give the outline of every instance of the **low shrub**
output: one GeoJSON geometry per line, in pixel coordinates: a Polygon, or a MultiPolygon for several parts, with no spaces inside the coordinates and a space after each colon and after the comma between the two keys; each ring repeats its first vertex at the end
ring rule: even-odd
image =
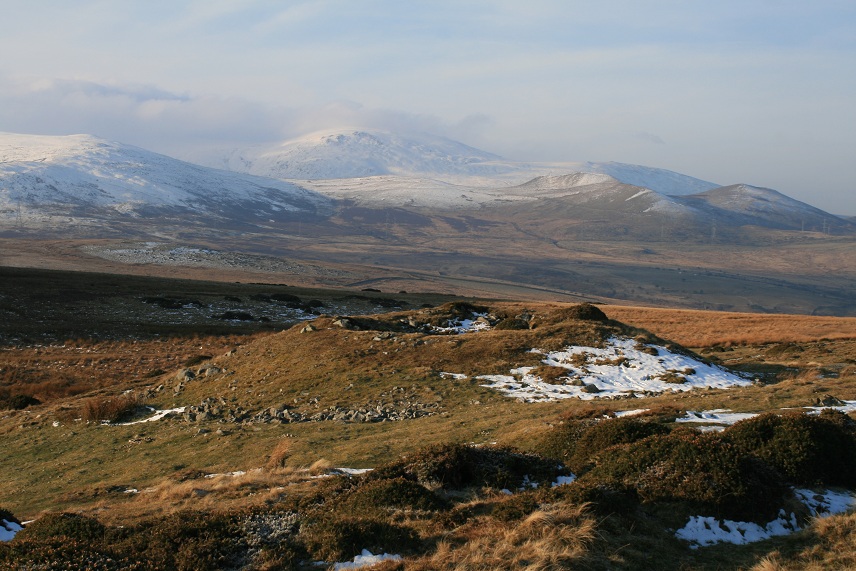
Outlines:
{"type": "Polygon", "coordinates": [[[803,485],[828,485],[850,487],[856,486],[856,428],[852,419],[840,412],[827,410],[818,415],[808,415],[803,413],[780,415],[769,413],[737,423],[724,432],[724,436],[746,453],[756,455],[785,476],[792,483],[803,485]]]}
{"type": "Polygon", "coordinates": [[[605,322],[609,320],[606,314],[599,308],[589,303],[583,303],[557,312],[554,315],[561,320],[579,320],[605,322]]]}
{"type": "Polygon", "coordinates": [[[574,483],[554,487],[544,492],[544,502],[549,503],[560,501],[575,505],[587,504],[591,510],[600,515],[621,514],[631,514],[635,512],[639,504],[639,496],[634,487],[621,484],[606,485],[595,482],[572,482],[574,483]]]}
{"type": "Polygon", "coordinates": [[[402,477],[392,479],[368,481],[359,485],[342,497],[336,504],[335,509],[354,514],[370,513],[379,509],[405,509],[431,511],[446,510],[449,506],[447,501],[441,498],[423,486],[417,483],[402,477]]]}
{"type": "Polygon", "coordinates": [[[475,486],[516,489],[528,482],[537,483],[548,483],[567,472],[558,468],[555,462],[534,454],[520,452],[505,448],[479,447],[455,444],[431,447],[376,470],[369,475],[369,479],[379,479],[401,477],[417,481],[425,485],[438,485],[447,489],[459,489],[475,486]]]}
{"type": "Polygon", "coordinates": [[[616,418],[612,419],[594,419],[568,420],[552,429],[546,436],[540,450],[545,455],[564,462],[575,473],[580,474],[588,468],[592,458],[602,451],[612,446],[632,443],[650,436],[667,434],[671,431],[667,426],[654,422],[641,421],[634,418],[616,418]]]}
{"type": "Polygon", "coordinates": [[[522,319],[518,318],[505,318],[497,322],[493,329],[500,330],[528,330],[530,327],[528,322],[522,319]]]}
{"type": "Polygon", "coordinates": [[[80,514],[62,512],[60,513],[49,513],[30,523],[21,531],[17,534],[16,538],[34,540],[56,538],[64,538],[88,542],[99,541],[104,538],[106,527],[97,520],[80,514]]]}
{"type": "Polygon", "coordinates": [[[116,553],[107,546],[62,537],[39,540],[25,539],[7,543],[0,542],[0,568],[13,570],[72,570],[103,571],[147,571],[165,568],[152,566],[149,562],[134,559],[116,553]]]}
{"type": "Polygon", "coordinates": [[[632,443],[611,447],[594,458],[594,466],[579,478],[578,483],[584,485],[634,489],[642,502],[682,501],[717,516],[746,521],[768,521],[775,518],[790,492],[778,472],[717,433],[699,433],[692,429],[677,429],[668,434],[658,434],[632,443]]]}
{"type": "Polygon", "coordinates": [[[238,564],[246,552],[238,517],[228,514],[183,511],[125,528],[111,528],[105,541],[127,557],[144,559],[154,568],[174,569],[180,571],[212,570],[227,568],[238,564]]]}
{"type": "Polygon", "coordinates": [[[414,530],[408,527],[370,519],[336,515],[331,515],[327,518],[302,526],[298,537],[313,559],[325,561],[341,561],[350,559],[367,549],[373,553],[381,553],[391,550],[402,554],[414,552],[420,545],[419,537],[414,530]]]}
{"type": "Polygon", "coordinates": [[[0,409],[22,410],[30,406],[41,404],[41,401],[30,395],[17,394],[10,396],[7,398],[0,398],[0,409]]]}

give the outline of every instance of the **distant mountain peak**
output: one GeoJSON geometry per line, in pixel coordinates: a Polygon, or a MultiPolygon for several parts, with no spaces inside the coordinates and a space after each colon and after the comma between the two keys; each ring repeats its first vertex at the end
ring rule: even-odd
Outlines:
{"type": "Polygon", "coordinates": [[[217,158],[202,158],[201,163],[230,170],[274,178],[303,180],[314,179],[339,179],[389,175],[414,176],[487,176],[501,174],[513,169],[498,156],[446,138],[422,133],[397,134],[388,131],[359,129],[342,129],[321,131],[273,144],[226,151],[217,158]]]}
{"type": "Polygon", "coordinates": [[[62,220],[70,224],[79,219],[101,220],[111,216],[122,218],[146,218],[173,217],[205,223],[214,219],[249,222],[321,214],[330,210],[330,201],[326,197],[283,181],[272,180],[202,167],[128,145],[104,140],[90,135],[43,136],[0,133],[0,222],[31,223],[38,227],[51,220],[62,220]]]}

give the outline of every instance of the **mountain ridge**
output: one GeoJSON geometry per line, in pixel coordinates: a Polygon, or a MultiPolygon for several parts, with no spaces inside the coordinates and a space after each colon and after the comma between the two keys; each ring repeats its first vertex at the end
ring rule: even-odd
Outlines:
{"type": "Polygon", "coordinates": [[[180,217],[185,220],[249,221],[255,219],[288,219],[297,216],[327,216],[331,210],[330,199],[290,183],[231,172],[213,170],[139,148],[86,135],[56,137],[0,133],[0,219],[17,223],[23,218],[36,219],[47,216],[54,222],[64,217],[70,223],[79,218],[154,219],[165,217],[180,217]]]}

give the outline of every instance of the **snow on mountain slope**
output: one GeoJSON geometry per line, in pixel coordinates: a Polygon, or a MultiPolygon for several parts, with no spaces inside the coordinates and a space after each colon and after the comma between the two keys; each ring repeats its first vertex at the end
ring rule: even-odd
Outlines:
{"type": "Polygon", "coordinates": [[[534,197],[509,195],[505,187],[495,188],[451,183],[429,178],[385,175],[380,176],[340,179],[332,179],[299,181],[302,186],[338,200],[347,200],[359,205],[371,207],[399,207],[415,209],[465,209],[480,208],[518,201],[534,200],[534,197]]]}
{"type": "Polygon", "coordinates": [[[565,175],[546,175],[536,177],[522,184],[516,186],[515,190],[524,192],[541,193],[553,191],[566,191],[569,189],[597,184],[608,183],[622,182],[609,175],[605,174],[582,172],[573,172],[565,175]]]}
{"type": "Polygon", "coordinates": [[[606,174],[586,173],[574,173],[569,175],[553,176],[541,176],[505,191],[509,195],[520,195],[542,199],[551,199],[555,207],[559,204],[596,209],[599,213],[614,212],[645,214],[654,213],[670,215],[688,215],[694,213],[693,208],[678,201],[673,198],[647,188],[627,184],[606,174]]]}
{"type": "Polygon", "coordinates": [[[342,179],[394,174],[416,176],[432,174],[439,175],[494,176],[508,172],[514,168],[504,163],[500,157],[445,138],[428,135],[401,135],[383,131],[350,130],[320,132],[277,144],[228,151],[218,159],[207,159],[204,164],[235,171],[281,179],[342,179]]]}
{"type": "Polygon", "coordinates": [[[579,165],[578,170],[585,172],[606,174],[626,184],[648,188],[667,195],[683,195],[694,194],[719,187],[720,185],[664,169],[614,162],[587,162],[579,165]]]}
{"type": "Polygon", "coordinates": [[[831,214],[789,197],[771,189],[742,184],[737,184],[710,190],[689,196],[679,197],[685,203],[700,208],[705,207],[708,212],[716,211],[720,216],[724,214],[731,217],[736,222],[766,226],[777,228],[828,232],[832,230],[849,228],[852,232],[852,224],[831,214]]]}
{"type": "Polygon", "coordinates": [[[312,215],[325,215],[331,211],[330,199],[290,183],[201,167],[142,149],[85,135],[61,136],[41,136],[0,133],[0,221],[12,218],[20,223],[22,216],[34,220],[41,216],[64,216],[75,218],[110,215],[147,218],[169,214],[190,213],[244,221],[312,215]]]}
{"type": "Polygon", "coordinates": [[[719,185],[663,169],[612,162],[525,163],[512,161],[449,139],[426,134],[401,135],[379,130],[330,130],[274,144],[212,153],[189,158],[195,162],[208,166],[274,178],[304,180],[362,178],[389,175],[406,176],[474,187],[496,188],[520,184],[538,176],[560,174],[583,173],[609,176],[623,183],[652,189],[663,194],[691,194],[715,188],[719,185]]]}

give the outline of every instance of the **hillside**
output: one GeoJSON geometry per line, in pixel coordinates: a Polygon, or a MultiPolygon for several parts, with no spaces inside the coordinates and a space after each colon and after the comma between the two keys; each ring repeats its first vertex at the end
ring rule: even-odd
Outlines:
{"type": "Polygon", "coordinates": [[[0,133],[0,223],[6,228],[42,228],[73,227],[77,233],[84,227],[97,235],[100,225],[111,227],[123,224],[132,228],[141,222],[156,221],[166,227],[170,224],[237,226],[241,224],[314,218],[330,214],[331,202],[322,196],[289,183],[204,168],[137,148],[84,135],[56,137],[0,133]]]}
{"type": "Polygon", "coordinates": [[[848,233],[854,230],[853,223],[786,196],[774,190],[741,184],[714,189],[684,197],[684,201],[714,216],[723,212],[729,212],[734,224],[762,226],[773,228],[828,233],[848,233]]]}
{"type": "MultiPolygon", "coordinates": [[[[69,562],[101,569],[307,569],[384,553],[401,557],[386,564],[389,569],[518,568],[531,563],[626,569],[746,569],[770,559],[784,564],[850,562],[856,552],[836,538],[851,526],[853,515],[833,515],[853,505],[855,434],[853,428],[856,320],[806,317],[769,323],[762,344],[725,342],[729,330],[738,339],[747,325],[762,328],[765,316],[696,315],[722,333],[717,341],[701,341],[702,331],[675,329],[687,316],[602,306],[458,299],[450,303],[370,314],[314,315],[277,331],[246,336],[121,337],[122,321],[90,338],[56,343],[5,343],[1,351],[6,408],[0,418],[4,485],[0,490],[0,563],[8,568],[69,562]],[[46,392],[44,379],[26,380],[31,371],[68,380],[67,392],[46,392]],[[644,322],[697,344],[694,352],[636,325],[644,322]],[[87,385],[96,370],[112,378],[100,386],[87,385]],[[825,341],[800,341],[803,333],[825,341]]],[[[128,298],[210,292],[213,284],[141,281],[128,284],[128,298]]],[[[16,295],[47,295],[51,286],[36,282],[16,295]]],[[[42,312],[56,321],[67,306],[50,304],[42,312]]],[[[300,298],[329,299],[329,292],[300,291],[300,298]]],[[[377,292],[351,293],[379,299],[377,292]]]]}

